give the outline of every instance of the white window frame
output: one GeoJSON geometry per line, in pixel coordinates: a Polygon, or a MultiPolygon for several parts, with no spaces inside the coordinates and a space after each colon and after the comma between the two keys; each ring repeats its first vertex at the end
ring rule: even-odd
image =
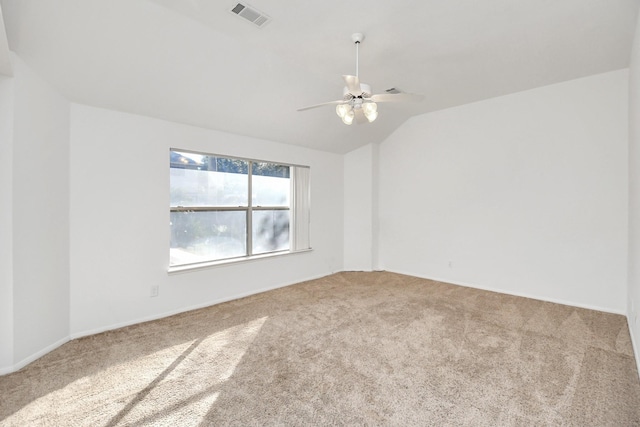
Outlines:
{"type": "Polygon", "coordinates": [[[245,211],[246,225],[246,255],[237,257],[174,265],[169,265],[168,272],[170,273],[250,261],[260,259],[311,251],[310,238],[310,167],[277,161],[246,158],[234,156],[210,153],[178,148],[170,148],[170,152],[179,152],[248,162],[247,178],[248,182],[248,195],[247,206],[172,206],[170,202],[169,212],[204,212],[245,211]],[[253,163],[267,163],[290,167],[289,177],[291,187],[289,206],[253,206],[252,189],[253,163]],[[289,211],[289,249],[257,254],[253,254],[253,211],[274,211],[283,210],[289,211]]]}

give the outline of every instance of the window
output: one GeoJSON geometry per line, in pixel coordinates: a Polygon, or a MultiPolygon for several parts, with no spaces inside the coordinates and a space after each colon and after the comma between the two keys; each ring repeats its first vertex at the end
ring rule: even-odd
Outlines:
{"type": "Polygon", "coordinates": [[[182,151],[170,150],[170,267],[206,263],[223,260],[242,259],[256,255],[304,250],[309,248],[309,168],[305,167],[182,151]]]}

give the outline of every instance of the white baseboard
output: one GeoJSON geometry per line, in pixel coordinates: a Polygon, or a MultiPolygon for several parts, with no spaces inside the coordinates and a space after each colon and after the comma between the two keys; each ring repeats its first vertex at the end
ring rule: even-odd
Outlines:
{"type": "Polygon", "coordinates": [[[4,375],[12,373],[17,371],[48,353],[54,350],[64,344],[70,341],[70,337],[65,337],[29,356],[11,366],[5,367],[0,367],[0,375],[4,375]]]}
{"type": "Polygon", "coordinates": [[[98,328],[73,333],[66,337],[42,349],[13,365],[0,367],[0,376],[15,372],[71,340],[124,327],[159,319],[182,313],[207,307],[257,294],[303,282],[316,279],[327,276],[329,274],[320,274],[303,279],[263,288],[227,297],[209,301],[201,304],[186,307],[128,321],[113,324],[98,328]]]}
{"type": "Polygon", "coordinates": [[[263,288],[256,289],[251,291],[213,300],[200,304],[184,307],[177,309],[128,321],[113,324],[101,327],[83,331],[75,332],[71,334],[71,339],[75,339],[125,327],[150,321],[157,320],[178,314],[200,309],[254,295],[304,282],[321,278],[329,274],[322,274],[307,278],[263,288]]]}
{"type": "Polygon", "coordinates": [[[395,270],[385,270],[387,271],[410,276],[461,286],[515,296],[559,304],[598,311],[626,316],[626,312],[623,310],[618,310],[586,304],[578,303],[571,301],[546,297],[524,293],[514,292],[498,288],[483,286],[461,282],[453,281],[446,279],[424,276],[413,273],[395,270]]]}
{"type": "Polygon", "coordinates": [[[639,349],[637,343],[635,339],[634,328],[632,325],[632,320],[631,316],[627,316],[627,321],[633,350],[635,358],[638,376],[639,380],[640,378],[640,354],[639,349]]]}

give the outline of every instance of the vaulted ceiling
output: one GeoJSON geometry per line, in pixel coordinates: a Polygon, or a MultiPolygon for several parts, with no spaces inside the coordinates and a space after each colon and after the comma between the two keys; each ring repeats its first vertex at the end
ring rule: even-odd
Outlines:
{"type": "Polygon", "coordinates": [[[640,0],[424,0],[420,1],[358,0],[326,0],[314,2],[293,2],[289,0],[251,0],[249,4],[272,18],[260,28],[230,12],[236,0],[0,0],[6,33],[0,27],[0,73],[8,74],[8,47],[71,101],[344,154],[369,142],[380,142],[411,116],[515,92],[627,67],[640,0]],[[380,104],[378,120],[370,124],[344,126],[331,106],[298,113],[297,108],[342,98],[343,74],[355,74],[355,49],[350,37],[355,31],[366,34],[360,49],[360,78],[380,94],[392,87],[426,96],[422,102],[413,104],[380,104]]]}
{"type": "Polygon", "coordinates": [[[0,75],[12,76],[12,70],[10,60],[10,56],[7,37],[6,38],[6,33],[1,7],[0,10],[0,75]]]}

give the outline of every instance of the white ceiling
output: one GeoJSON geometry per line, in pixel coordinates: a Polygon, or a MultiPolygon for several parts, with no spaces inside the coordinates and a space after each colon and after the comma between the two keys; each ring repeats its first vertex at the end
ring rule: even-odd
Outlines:
{"type": "MultiPolygon", "coordinates": [[[[343,153],[368,143],[381,141],[411,116],[541,86],[627,67],[640,0],[398,0],[326,0],[314,2],[293,2],[289,0],[251,0],[250,5],[269,15],[273,20],[261,29],[230,13],[235,0],[0,0],[10,48],[72,101],[324,150],[343,153]],[[355,74],[355,49],[350,37],[353,32],[363,32],[366,37],[360,49],[360,78],[378,94],[391,87],[425,95],[425,101],[415,104],[380,104],[378,120],[371,124],[345,126],[330,107],[297,113],[299,107],[342,98],[342,74],[355,74]]],[[[6,57],[0,36],[0,67],[6,57]]]]}

